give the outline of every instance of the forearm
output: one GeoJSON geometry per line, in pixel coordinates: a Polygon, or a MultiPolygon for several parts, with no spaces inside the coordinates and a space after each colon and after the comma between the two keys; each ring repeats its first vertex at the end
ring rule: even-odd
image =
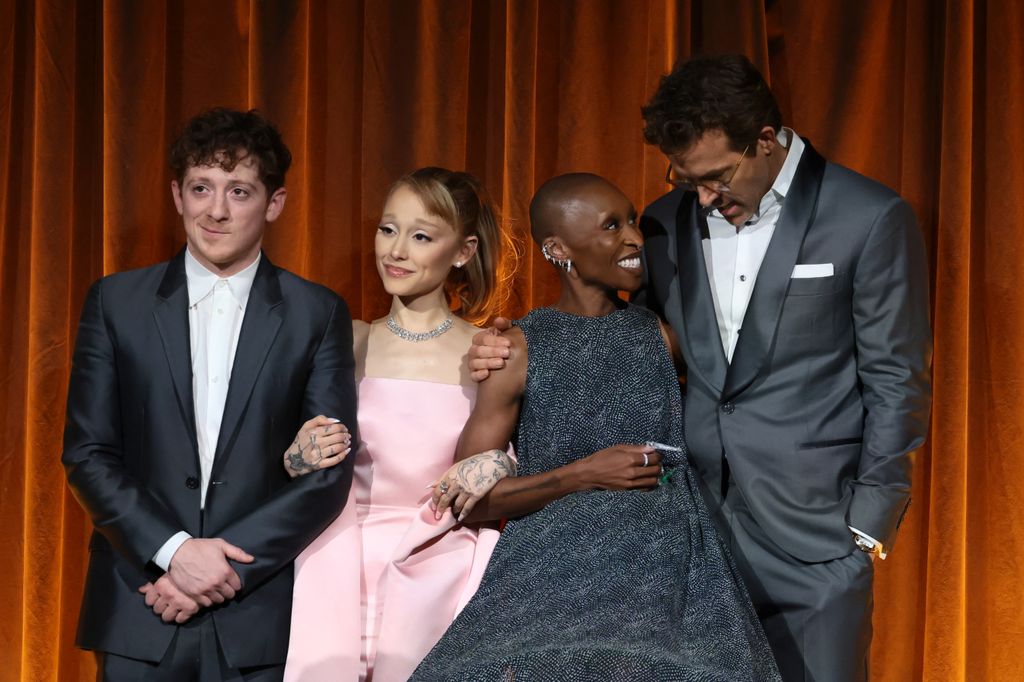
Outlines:
{"type": "Polygon", "coordinates": [[[352,479],[352,462],[350,458],[338,466],[299,477],[279,489],[276,494],[249,514],[216,533],[217,536],[253,555],[254,561],[249,564],[235,564],[234,567],[243,585],[238,594],[246,594],[287,565],[340,514],[347,499],[352,479]]]}
{"type": "Polygon", "coordinates": [[[65,465],[69,487],[90,518],[94,526],[107,540],[111,546],[140,570],[150,561],[167,540],[183,528],[174,519],[172,514],[136,483],[124,469],[118,457],[103,453],[82,453],[82,457],[69,456],[65,451],[65,465]]]}
{"type": "Polygon", "coordinates": [[[911,475],[911,452],[919,447],[926,437],[930,407],[931,332],[928,316],[929,302],[926,252],[911,210],[903,201],[897,201],[876,221],[856,269],[853,305],[859,376],[865,413],[862,449],[848,519],[850,525],[890,546],[909,500],[911,475]]]}
{"type": "Polygon", "coordinates": [[[494,487],[474,508],[464,521],[470,523],[520,517],[542,509],[546,505],[567,495],[587,488],[578,474],[577,463],[573,463],[539,474],[501,479],[494,487]]]}
{"type": "MultiPolygon", "coordinates": [[[[236,565],[244,594],[288,564],[340,514],[347,499],[351,484],[354,458],[350,457],[337,466],[302,476],[281,487],[266,501],[243,518],[237,520],[218,533],[219,537],[255,556],[253,563],[236,565]]],[[[305,386],[300,417],[303,423],[317,415],[338,419],[350,429],[353,452],[358,448],[351,319],[344,303],[339,298],[328,320],[305,386]]]]}
{"type": "Polygon", "coordinates": [[[95,526],[118,552],[141,570],[168,538],[182,529],[173,514],[154,498],[139,482],[136,475],[126,466],[123,445],[122,405],[118,379],[118,363],[103,312],[103,282],[99,281],[91,287],[84,303],[76,340],[68,393],[62,459],[69,486],[95,526]]]}

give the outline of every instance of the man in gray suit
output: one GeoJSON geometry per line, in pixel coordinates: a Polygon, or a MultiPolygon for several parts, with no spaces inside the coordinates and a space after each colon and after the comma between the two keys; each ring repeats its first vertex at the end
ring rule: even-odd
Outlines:
{"type": "Polygon", "coordinates": [[[692,458],[706,485],[707,499],[738,562],[786,680],[864,680],[871,633],[873,559],[888,554],[910,499],[911,453],[924,442],[929,415],[931,342],[926,254],[911,208],[883,185],[823,159],[808,142],[783,126],[776,102],[760,73],[742,56],[689,59],[664,77],[644,112],[646,141],[659,147],[670,160],[666,179],[677,188],[649,205],[643,216],[647,280],[642,302],[661,313],[676,333],[686,361],[686,434],[692,458]]]}
{"type": "MultiPolygon", "coordinates": [[[[666,180],[676,188],[649,205],[642,218],[646,283],[638,299],[671,323],[687,365],[685,423],[691,460],[703,478],[706,499],[737,562],[786,680],[865,680],[871,633],[873,560],[889,553],[910,498],[911,454],[925,440],[930,404],[930,352],[929,301],[925,249],[910,206],[888,188],[822,158],[807,141],[782,125],[777,103],[760,73],[742,56],[688,59],[664,77],[644,112],[646,141],[659,147],[670,160],[666,180]]],[[[489,367],[500,346],[474,346],[473,369],[489,367]]]]}

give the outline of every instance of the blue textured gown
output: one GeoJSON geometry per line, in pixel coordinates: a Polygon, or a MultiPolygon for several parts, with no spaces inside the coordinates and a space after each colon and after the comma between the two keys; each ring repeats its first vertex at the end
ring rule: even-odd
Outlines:
{"type": "MultiPolygon", "coordinates": [[[[594,680],[723,681],[779,679],[770,650],[730,555],[722,547],[699,492],[697,478],[683,455],[662,461],[673,473],[667,483],[649,491],[589,491],[574,493],[507,524],[475,596],[415,672],[412,679],[433,682],[453,680],[510,682],[594,680]]],[[[520,476],[548,471],[616,444],[655,441],[684,447],[681,396],[676,374],[653,313],[630,305],[600,318],[581,317],[549,309],[537,309],[516,323],[525,334],[528,352],[527,380],[515,440],[520,476]]]]}

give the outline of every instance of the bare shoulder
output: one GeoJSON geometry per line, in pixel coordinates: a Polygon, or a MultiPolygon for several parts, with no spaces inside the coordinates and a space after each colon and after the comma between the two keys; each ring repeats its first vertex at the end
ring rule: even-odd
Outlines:
{"type": "Polygon", "coordinates": [[[354,319],[352,322],[354,343],[365,343],[369,334],[370,324],[364,321],[354,319]]]}
{"type": "Polygon", "coordinates": [[[353,334],[353,351],[357,367],[357,377],[361,377],[364,373],[368,346],[368,341],[370,329],[370,325],[362,320],[353,320],[352,324],[353,334]]]}

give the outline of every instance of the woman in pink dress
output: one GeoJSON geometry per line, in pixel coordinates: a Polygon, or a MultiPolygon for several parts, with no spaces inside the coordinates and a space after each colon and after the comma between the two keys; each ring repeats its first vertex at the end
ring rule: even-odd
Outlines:
{"type": "MultiPolygon", "coordinates": [[[[447,512],[439,518],[428,504],[433,486],[453,464],[456,445],[475,399],[476,387],[470,378],[465,355],[478,328],[466,320],[484,320],[495,300],[502,238],[493,210],[480,183],[469,174],[425,167],[402,178],[391,188],[375,238],[375,262],[385,289],[393,298],[389,316],[369,323],[354,322],[360,446],[355,454],[353,483],[347,503],[338,519],[296,559],[291,634],[285,677],[286,681],[406,680],[475,591],[497,537],[495,530],[462,526],[447,512]],[[459,317],[453,315],[448,300],[457,300],[459,317]]],[[[285,456],[285,465],[292,476],[338,463],[348,454],[342,444],[315,454],[294,447],[285,456]]],[[[505,455],[487,453],[479,461],[493,483],[515,465],[505,455]]]]}

